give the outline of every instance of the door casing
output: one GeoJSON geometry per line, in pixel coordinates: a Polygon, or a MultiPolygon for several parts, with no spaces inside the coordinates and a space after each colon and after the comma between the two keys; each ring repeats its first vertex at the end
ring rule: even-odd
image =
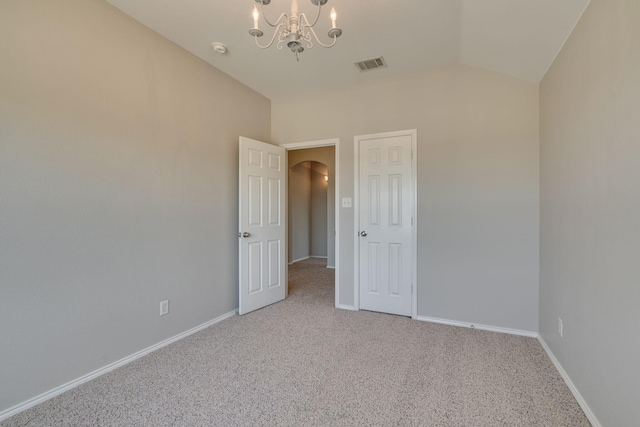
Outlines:
{"type": "Polygon", "coordinates": [[[354,137],[354,201],[353,199],[355,232],[354,239],[354,309],[360,310],[360,253],[359,249],[360,239],[359,231],[360,231],[359,217],[360,213],[359,202],[359,179],[360,141],[370,139],[403,136],[410,135],[411,139],[412,158],[411,163],[411,175],[413,194],[411,194],[412,238],[411,272],[412,280],[412,311],[411,318],[417,319],[417,295],[418,291],[417,286],[417,129],[407,130],[365,135],[359,135],[354,137]]]}

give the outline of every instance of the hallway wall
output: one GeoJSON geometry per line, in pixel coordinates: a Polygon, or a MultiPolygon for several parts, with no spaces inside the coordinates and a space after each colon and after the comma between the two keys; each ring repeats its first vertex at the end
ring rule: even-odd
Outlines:
{"type": "Polygon", "coordinates": [[[324,180],[327,173],[327,166],[316,161],[312,161],[310,171],[311,201],[310,199],[311,209],[311,219],[310,223],[311,247],[310,253],[312,257],[327,257],[328,223],[328,182],[324,180]]]}
{"type": "Polygon", "coordinates": [[[311,254],[311,188],[310,175],[311,167],[310,162],[301,162],[289,168],[288,219],[288,231],[289,263],[308,258],[311,254]]]}

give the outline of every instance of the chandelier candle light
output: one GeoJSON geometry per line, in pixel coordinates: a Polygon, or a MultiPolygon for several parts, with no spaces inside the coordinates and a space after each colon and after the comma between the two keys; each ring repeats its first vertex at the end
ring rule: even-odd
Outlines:
{"type": "Polygon", "coordinates": [[[298,0],[292,0],[291,7],[291,15],[289,16],[283,12],[275,23],[271,23],[264,13],[264,6],[270,4],[271,0],[254,0],[260,5],[264,19],[267,24],[275,29],[273,36],[267,45],[262,45],[258,42],[258,38],[264,35],[263,31],[259,29],[259,23],[260,13],[257,6],[254,4],[253,13],[253,20],[254,26],[249,30],[249,34],[255,38],[256,45],[263,49],[269,48],[278,38],[277,48],[282,49],[283,44],[287,42],[287,45],[296,56],[299,61],[299,54],[304,51],[303,41],[309,49],[313,47],[312,36],[318,44],[326,48],[333,47],[342,33],[342,30],[336,26],[337,13],[332,7],[330,15],[332,26],[328,33],[329,38],[333,39],[333,43],[325,44],[320,41],[313,28],[317,23],[319,19],[322,6],[326,4],[328,0],[310,0],[317,8],[317,14],[315,20],[311,24],[304,13],[299,13],[298,4],[298,0]]]}

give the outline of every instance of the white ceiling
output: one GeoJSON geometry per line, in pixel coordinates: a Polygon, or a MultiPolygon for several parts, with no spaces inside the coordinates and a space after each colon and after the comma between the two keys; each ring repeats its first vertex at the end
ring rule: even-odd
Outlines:
{"type": "MultiPolygon", "coordinates": [[[[125,13],[206,61],[269,98],[274,99],[299,95],[375,79],[396,77],[434,67],[457,64],[480,67],[534,82],[540,81],[591,0],[328,0],[315,31],[328,43],[326,33],[330,27],[329,12],[333,5],[338,13],[338,26],[344,30],[335,47],[328,50],[317,45],[302,52],[299,63],[286,45],[281,51],[274,46],[265,50],[257,48],[248,32],[253,23],[251,13],[255,0],[106,0],[125,13]],[[361,74],[355,66],[354,62],[383,55],[389,67],[361,74]],[[216,54],[211,47],[212,42],[222,42],[230,49],[226,55],[216,54]]],[[[274,0],[264,8],[271,20],[276,20],[280,13],[290,9],[291,0],[274,0]]],[[[301,12],[306,12],[312,20],[315,9],[310,0],[299,0],[301,12]]],[[[265,32],[262,42],[273,34],[261,18],[260,26],[265,32]]]]}

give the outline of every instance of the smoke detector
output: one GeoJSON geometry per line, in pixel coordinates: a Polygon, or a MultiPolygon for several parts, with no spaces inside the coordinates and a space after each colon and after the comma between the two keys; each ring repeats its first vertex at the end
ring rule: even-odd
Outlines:
{"type": "Polygon", "coordinates": [[[221,55],[223,55],[227,53],[228,51],[227,47],[223,44],[218,42],[216,42],[212,44],[212,47],[215,52],[221,55]]]}

